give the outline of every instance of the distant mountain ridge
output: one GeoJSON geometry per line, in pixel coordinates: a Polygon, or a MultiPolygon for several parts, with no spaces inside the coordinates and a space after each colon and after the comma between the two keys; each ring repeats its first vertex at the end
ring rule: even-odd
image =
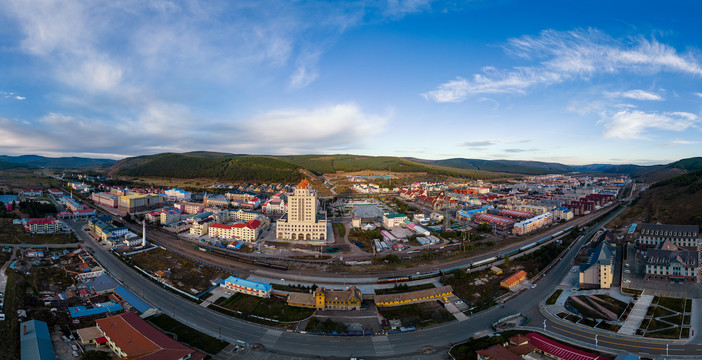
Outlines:
{"type": "Polygon", "coordinates": [[[509,160],[487,160],[458,158],[439,160],[431,160],[385,156],[368,156],[347,154],[327,155],[301,155],[279,156],[234,154],[199,151],[185,153],[167,153],[130,157],[115,163],[110,173],[114,175],[167,177],[204,177],[227,180],[253,180],[252,176],[263,176],[260,181],[270,181],[274,178],[297,178],[289,173],[291,169],[306,169],[318,175],[337,172],[375,171],[414,172],[469,178],[487,179],[509,175],[542,175],[547,174],[578,173],[593,175],[627,175],[636,178],[645,178],[650,181],[657,181],[679,175],[691,170],[702,168],[702,157],[685,159],[669,164],[647,166],[631,165],[592,164],[588,165],[570,165],[548,162],[509,160]]]}
{"type": "Polygon", "coordinates": [[[63,157],[55,158],[36,155],[26,155],[16,156],[0,155],[0,161],[12,163],[22,164],[30,166],[53,168],[72,169],[95,168],[107,168],[112,166],[117,161],[109,159],[100,159],[76,157],[63,157]]]}

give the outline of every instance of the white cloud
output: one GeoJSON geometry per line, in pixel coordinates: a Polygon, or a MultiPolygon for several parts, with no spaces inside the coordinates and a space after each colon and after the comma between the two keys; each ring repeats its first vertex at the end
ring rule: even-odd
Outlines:
{"type": "Polygon", "coordinates": [[[270,153],[286,153],[317,152],[332,148],[340,148],[362,143],[364,138],[377,134],[383,131],[389,115],[382,116],[364,113],[356,104],[339,104],[311,109],[291,109],[273,110],[250,119],[242,129],[242,136],[238,137],[235,145],[236,149],[256,149],[270,153]]]}
{"type": "MultiPolygon", "coordinates": [[[[587,79],[600,74],[616,74],[622,72],[630,72],[638,74],[648,74],[662,72],[677,72],[702,77],[702,67],[699,60],[689,53],[681,55],[672,47],[654,40],[648,40],[641,37],[632,39],[615,39],[597,30],[589,29],[564,32],[552,30],[544,30],[537,36],[526,36],[510,39],[504,47],[506,52],[522,60],[537,63],[526,66],[516,66],[508,70],[497,70],[492,67],[485,67],[481,73],[474,74],[470,80],[459,78],[439,85],[437,89],[421,94],[424,98],[437,102],[461,102],[471,95],[505,93],[525,93],[527,89],[540,85],[545,86],[575,79],[587,79]]],[[[628,98],[645,97],[644,93],[630,93],[628,98]]],[[[659,100],[648,97],[645,100],[659,100]]]]}
{"type": "Polygon", "coordinates": [[[26,100],[26,97],[21,96],[17,95],[13,97],[17,100],[26,100]]]}
{"type": "Polygon", "coordinates": [[[479,140],[477,141],[467,141],[459,145],[473,149],[478,149],[488,147],[497,144],[498,142],[494,140],[479,140]]]}
{"type": "Polygon", "coordinates": [[[698,116],[692,113],[682,112],[651,113],[638,110],[622,110],[603,120],[605,129],[604,136],[609,138],[628,139],[645,139],[649,137],[644,133],[648,130],[683,131],[696,125],[699,121],[698,116]]]}
{"type": "Polygon", "coordinates": [[[702,98],[702,93],[698,92],[693,93],[697,96],[702,98]]]}
{"type": "Polygon", "coordinates": [[[605,95],[612,97],[622,97],[636,100],[647,101],[660,101],[664,100],[663,97],[655,93],[644,91],[645,90],[635,89],[637,90],[632,90],[621,92],[606,92],[605,95]]]}
{"type": "Polygon", "coordinates": [[[415,13],[426,10],[430,9],[432,0],[387,0],[387,5],[386,14],[396,17],[404,16],[411,13],[415,13]]]}

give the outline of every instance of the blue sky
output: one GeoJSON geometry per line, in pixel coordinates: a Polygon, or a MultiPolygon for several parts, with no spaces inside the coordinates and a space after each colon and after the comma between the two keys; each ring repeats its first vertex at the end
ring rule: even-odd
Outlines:
{"type": "Polygon", "coordinates": [[[701,154],[702,50],[697,17],[702,11],[698,2],[586,1],[448,1],[411,0],[324,2],[298,1],[21,1],[0,1],[0,153],[120,158],[134,155],[201,150],[257,154],[343,153],[402,156],[437,159],[454,157],[551,161],[573,164],[596,163],[664,163],[701,154]]]}

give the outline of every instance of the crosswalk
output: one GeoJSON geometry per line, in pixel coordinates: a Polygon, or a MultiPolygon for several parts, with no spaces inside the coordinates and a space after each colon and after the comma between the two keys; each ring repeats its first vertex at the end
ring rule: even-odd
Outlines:
{"type": "Polygon", "coordinates": [[[392,346],[387,336],[372,336],[372,342],[377,356],[384,356],[393,355],[394,353],[392,346]]]}

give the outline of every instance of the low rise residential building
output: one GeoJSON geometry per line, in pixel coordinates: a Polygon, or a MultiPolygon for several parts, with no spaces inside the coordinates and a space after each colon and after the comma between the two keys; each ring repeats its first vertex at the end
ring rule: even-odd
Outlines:
{"type": "Polygon", "coordinates": [[[56,198],[58,198],[64,195],[64,192],[61,190],[52,188],[47,191],[48,193],[56,198]]]}
{"type": "Polygon", "coordinates": [[[553,222],[553,215],[549,212],[544,213],[534,217],[514,224],[513,234],[518,235],[523,235],[552,224],[553,222]]]}
{"type": "Polygon", "coordinates": [[[473,221],[477,224],[483,223],[485,222],[489,224],[495,228],[495,229],[503,231],[507,231],[511,230],[516,222],[512,219],[496,215],[486,214],[482,214],[484,215],[479,215],[474,217],[473,221]]]}
{"type": "Polygon", "coordinates": [[[300,307],[314,308],[318,310],[360,310],[363,297],[361,291],[355,286],[351,286],[345,290],[341,290],[327,289],[322,287],[317,289],[310,293],[289,292],[287,301],[288,305],[300,307]]]}
{"type": "Polygon", "coordinates": [[[261,220],[255,219],[245,223],[237,223],[229,225],[227,224],[221,224],[215,223],[208,226],[208,236],[224,239],[231,239],[235,238],[247,242],[255,242],[261,230],[261,220]]]}
{"type": "Polygon", "coordinates": [[[49,218],[33,218],[29,219],[28,224],[27,231],[34,233],[54,233],[58,232],[62,230],[62,222],[53,218],[47,217],[49,218]]]}
{"type": "Polygon", "coordinates": [[[72,198],[67,198],[65,201],[66,208],[75,213],[76,211],[85,209],[85,206],[74,199],[72,198]]]}
{"type": "Polygon", "coordinates": [[[84,209],[75,211],[74,213],[76,217],[85,218],[96,216],[96,210],[91,208],[85,207],[84,209]]]}
{"type": "Polygon", "coordinates": [[[174,188],[167,190],[164,192],[165,196],[170,200],[168,201],[190,201],[192,196],[192,193],[188,191],[183,190],[179,188],[174,188]]]}
{"type": "Polygon", "coordinates": [[[449,296],[454,292],[451,286],[442,286],[442,287],[419,290],[402,293],[381,295],[374,295],[374,303],[379,307],[389,307],[422,302],[431,301],[449,296]]]}
{"type": "Polygon", "coordinates": [[[204,219],[198,220],[194,222],[189,230],[189,233],[193,235],[200,236],[207,235],[209,231],[209,224],[214,222],[214,219],[210,218],[206,218],[204,219]]]}
{"type": "Polygon", "coordinates": [[[227,207],[229,204],[229,200],[223,195],[216,195],[212,196],[210,195],[206,195],[203,201],[206,206],[223,207],[227,207]]]}
{"type": "Polygon", "coordinates": [[[408,219],[407,215],[403,214],[385,214],[384,213],[382,222],[385,227],[388,228],[396,227],[400,226],[404,224],[404,221],[408,220],[408,219]]]}
{"type": "Polygon", "coordinates": [[[177,203],[173,206],[178,210],[179,210],[181,214],[197,214],[202,213],[205,207],[205,204],[201,203],[187,202],[179,202],[181,203],[177,203]]]}
{"type": "Polygon", "coordinates": [[[555,220],[559,221],[562,220],[567,221],[572,220],[574,216],[573,211],[564,206],[560,206],[555,208],[551,211],[553,215],[555,220]]]}
{"type": "Polygon", "coordinates": [[[107,192],[96,192],[91,195],[91,198],[95,203],[112,208],[117,208],[119,199],[118,196],[112,194],[107,192]]]}
{"type": "Polygon", "coordinates": [[[240,292],[246,294],[265,298],[269,298],[271,294],[272,287],[270,284],[266,284],[231,276],[221,282],[220,286],[226,289],[231,290],[235,292],[240,292]]]}
{"type": "Polygon", "coordinates": [[[110,349],[119,357],[134,360],[140,359],[179,360],[198,360],[204,358],[206,354],[194,350],[174,340],[158,330],[134,313],[130,312],[96,320],[96,325],[105,338],[110,349]]]}
{"type": "Polygon", "coordinates": [[[527,273],[523,270],[521,270],[509,276],[500,282],[500,286],[509,289],[517,285],[526,279],[527,273]]]}

